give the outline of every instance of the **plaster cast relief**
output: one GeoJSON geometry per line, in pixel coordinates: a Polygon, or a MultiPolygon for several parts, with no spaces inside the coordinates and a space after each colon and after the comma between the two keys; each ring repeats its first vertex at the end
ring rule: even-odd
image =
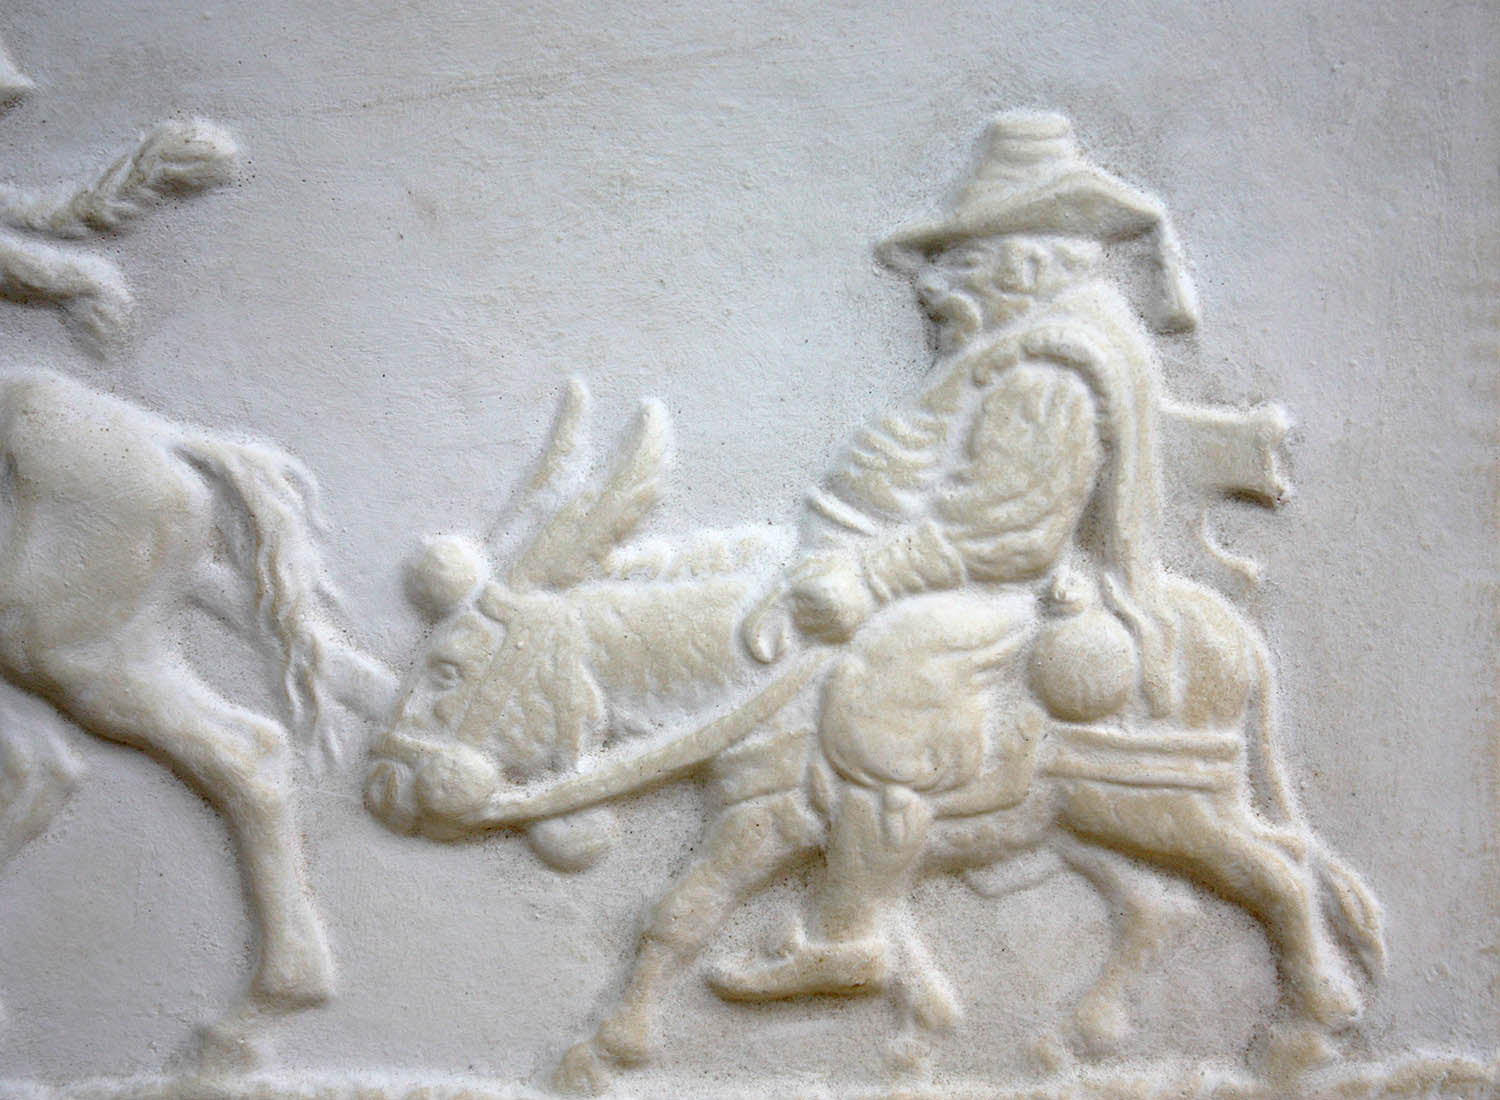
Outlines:
{"type": "MultiPolygon", "coordinates": [[[[204,1035],[209,1056],[244,1056],[245,1029],[262,1015],[321,1003],[332,992],[332,962],[304,874],[291,785],[298,732],[313,759],[339,760],[339,698],[358,705],[382,673],[340,639],[330,617],[329,591],[319,563],[311,476],[291,457],[269,446],[226,439],[173,423],[60,377],[39,375],[11,380],[0,387],[0,452],[4,458],[6,521],[0,556],[0,605],[7,626],[0,644],[0,669],[11,682],[44,698],[86,732],[145,751],[174,771],[222,814],[238,852],[260,937],[259,957],[247,1002],[204,1035]],[[209,686],[180,649],[185,616],[207,613],[265,651],[285,696],[285,715],[264,715],[234,704],[209,686]]],[[[41,829],[76,779],[53,755],[14,745],[7,753],[6,855],[41,829]]]]}
{"type": "MultiPolygon", "coordinates": [[[[197,428],[36,364],[0,384],[0,674],[88,734],[144,751],[201,794],[224,821],[243,880],[258,952],[248,990],[164,1076],[15,1087],[22,1097],[500,1097],[522,1086],[392,1064],[302,1073],[267,1057],[268,1025],[324,1020],[335,983],[321,892],[315,899],[299,799],[313,788],[358,821],[361,843],[397,845],[417,862],[379,868],[383,899],[431,890],[410,867],[477,859],[524,836],[528,865],[564,900],[585,899],[631,839],[619,824],[638,795],[696,782],[703,812],[683,866],[661,875],[617,973],[588,968],[598,1003],[583,1001],[538,1078],[547,1095],[632,1094],[672,1046],[663,1022],[698,979],[737,1021],[791,1003],[837,1025],[866,1001],[885,1006],[861,1056],[903,1096],[1340,1097],[1498,1094],[1500,1066],[1457,1055],[1373,1050],[1360,1030],[1389,964],[1386,911],[1363,875],[1313,828],[1281,751],[1280,692],[1270,647],[1246,607],[1168,561],[1166,505],[1189,505],[1202,547],[1248,589],[1260,567],[1220,544],[1207,509],[1231,500],[1271,513],[1286,501],[1287,409],[1206,404],[1173,397],[1165,351],[1200,322],[1190,270],[1164,203],[1090,161],[1063,114],[1012,110],[990,120],[971,174],[946,214],[899,231],[877,246],[882,265],[910,281],[936,350],[925,376],[849,440],[805,499],[797,532],[707,528],[674,538],[648,535],[667,488],[674,432],[664,403],[647,399],[605,461],[595,464],[588,381],[569,382],[537,463],[489,529],[422,537],[401,581],[424,633],[405,640],[402,680],[352,642],[326,568],[314,473],[280,447],[197,428]],[[931,1072],[988,974],[982,958],[963,976],[940,963],[924,879],[969,892],[997,912],[1059,876],[1077,877],[1103,902],[1110,941],[1097,963],[1081,962],[1064,1032],[1033,1037],[1039,1080],[972,1084],[931,1072]],[[1132,1055],[1140,989],[1160,963],[1187,899],[1225,902],[1264,939],[1277,997],[1239,1063],[1200,1065],[1158,1033],[1149,1060],[1132,1055]],[[275,705],[237,701],[195,661],[190,631],[207,620],[245,643],[275,705]],[[763,944],[724,946],[737,912],[773,898],[779,933],[763,944]]],[[[0,184],[0,297],[61,309],[74,335],[108,362],[124,331],[132,300],[118,266],[71,243],[115,232],[163,200],[226,182],[237,147],[215,124],[161,122],[99,175],[49,194],[0,184]]],[[[0,729],[0,868],[46,829],[83,779],[76,748],[44,730],[0,729]]],[[[705,1088],[774,1090],[774,1065],[705,1088]]],[[[0,45],[0,100],[31,88],[0,45]]],[[[490,937],[489,915],[457,896],[467,935],[490,937]]],[[[435,964],[426,929],[410,927],[400,950],[435,964]]],[[[352,844],[326,855],[348,869],[370,858],[352,844]]],[[[341,944],[350,958],[383,946],[357,937],[341,944]]],[[[858,1094],[833,1075],[818,1097],[858,1094]]]]}
{"type": "MultiPolygon", "coordinates": [[[[0,296],[14,302],[50,305],[61,309],[75,336],[91,349],[101,351],[124,334],[133,300],[121,271],[105,257],[51,242],[84,240],[120,230],[160,200],[204,190],[226,182],[238,152],[233,141],[221,128],[205,120],[169,121],[156,124],[98,175],[45,193],[0,182],[0,296]]],[[[12,64],[0,42],[0,105],[27,93],[33,85],[12,64]]]]}
{"type": "MultiPolygon", "coordinates": [[[[388,825],[446,839],[522,824],[538,854],[561,870],[580,871],[601,854],[607,801],[680,774],[701,773],[713,809],[697,854],[652,910],[626,985],[592,1036],[566,1053],[554,1082],[562,1092],[601,1093],[617,1071],[652,1057],[654,1018],[671,990],[741,901],[801,862],[822,857],[817,887],[776,952],[710,969],[709,984],[729,1002],[886,994],[898,1008],[896,1060],[911,1061],[962,1012],[948,980],[932,962],[906,900],[916,875],[982,870],[1046,856],[1094,884],[1116,916],[1115,948],[1075,1013],[1080,1050],[1105,1055],[1129,1029],[1131,981],[1149,966],[1165,920],[1147,880],[1167,872],[1240,906],[1261,923],[1279,966],[1284,1012],[1260,1070],[1283,1086],[1334,1056],[1334,1038],[1356,1021],[1385,964],[1379,905],[1356,873],[1319,842],[1294,805],[1276,750],[1274,681],[1264,641],[1221,595],[1165,569],[1157,555],[1163,435],[1174,433],[1176,472],[1208,489],[1273,505],[1286,493],[1276,462],[1287,419],[1274,407],[1247,412],[1169,402],[1141,310],[1158,332],[1182,331],[1197,320],[1187,271],[1161,205],[1083,160],[1064,117],[1013,112],[991,124],[977,173],[950,216],[892,237],[882,255],[911,276],[936,329],[940,355],[923,390],[859,436],[810,501],[798,556],[745,615],[746,585],[713,569],[695,580],[620,580],[607,566],[655,498],[665,425],[650,405],[605,484],[562,502],[498,582],[480,551],[458,539],[434,542],[414,568],[413,598],[444,621],[412,673],[398,720],[377,747],[366,800],[388,825]],[[617,692],[747,680],[727,712],[643,747],[605,747],[617,692]],[[1150,299],[1129,304],[1100,273],[1104,246],[1141,240],[1156,271],[1150,299]],[[727,640],[735,626],[762,674],[739,669],[727,640]]],[[[574,385],[541,465],[543,488],[574,448],[582,391],[574,385]]],[[[970,877],[976,889],[1003,897],[1005,886],[970,877]]]]}
{"type": "MultiPolygon", "coordinates": [[[[261,944],[248,998],[202,1034],[204,1058],[241,1060],[260,1017],[323,1002],[332,990],[332,961],[304,874],[291,785],[297,730],[317,770],[339,761],[342,719],[329,708],[337,694],[359,706],[384,673],[338,638],[316,544],[315,483],[298,461],[272,446],[221,437],[169,421],[61,376],[39,373],[0,382],[0,448],[4,471],[4,534],[0,541],[0,674],[46,700],[87,733],[140,749],[170,768],[223,815],[239,857],[261,944]],[[262,715],[222,697],[185,655],[182,644],[188,616],[210,615],[263,651],[285,700],[285,714],[262,715]]],[[[159,198],[220,183],[236,152],[232,140],[212,124],[167,122],[154,128],[98,178],[49,196],[0,186],[0,217],[17,232],[0,231],[0,287],[13,302],[57,305],[100,348],[120,333],[131,301],[117,270],[102,258],[65,252],[37,238],[75,239],[120,228],[159,198]]],[[[47,732],[8,729],[0,733],[0,866],[45,828],[78,782],[80,769],[72,750],[47,732]]],[[[12,75],[5,87],[22,92],[30,83],[12,75]]]]}

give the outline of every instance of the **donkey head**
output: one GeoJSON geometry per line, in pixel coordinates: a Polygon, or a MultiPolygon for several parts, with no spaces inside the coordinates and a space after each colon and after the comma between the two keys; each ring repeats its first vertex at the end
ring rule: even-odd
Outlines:
{"type": "MultiPolygon", "coordinates": [[[[558,490],[569,468],[580,463],[584,392],[576,382],[569,389],[537,474],[524,489],[521,515],[541,513],[541,526],[516,552],[503,575],[492,566],[490,551],[467,539],[449,536],[431,539],[408,573],[408,596],[436,626],[409,673],[392,724],[376,743],[366,786],[366,806],[390,828],[448,840],[469,834],[488,801],[505,787],[570,770],[602,739],[605,702],[591,667],[591,643],[571,591],[580,584],[605,577],[607,558],[658,501],[668,438],[667,418],[659,405],[647,404],[603,483],[567,493],[558,490]]],[[[533,847],[550,865],[579,870],[600,858],[608,846],[608,811],[597,810],[534,824],[527,832],[533,847]]]]}

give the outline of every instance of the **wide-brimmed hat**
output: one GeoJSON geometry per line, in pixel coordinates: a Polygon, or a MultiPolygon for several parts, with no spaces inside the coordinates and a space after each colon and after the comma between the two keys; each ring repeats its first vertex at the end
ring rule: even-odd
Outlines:
{"type": "Polygon", "coordinates": [[[1069,119],[1051,112],[1013,111],[999,115],[989,125],[983,138],[982,155],[973,180],[962,190],[951,214],[899,230],[888,239],[890,245],[928,252],[946,247],[959,240],[1021,232],[1059,233],[1101,239],[1118,239],[1138,235],[1157,227],[1166,216],[1157,201],[1082,159],[1069,119]]]}
{"type": "Polygon", "coordinates": [[[1060,113],[1012,110],[995,117],[986,130],[974,178],[961,190],[951,214],[899,230],[884,241],[879,251],[889,260],[902,253],[931,254],[967,240],[1022,233],[1059,234],[1109,242],[1151,234],[1155,237],[1163,297],[1156,327],[1166,329],[1190,328],[1197,320],[1191,285],[1164,207],[1156,200],[1083,159],[1069,120],[1060,113]]]}

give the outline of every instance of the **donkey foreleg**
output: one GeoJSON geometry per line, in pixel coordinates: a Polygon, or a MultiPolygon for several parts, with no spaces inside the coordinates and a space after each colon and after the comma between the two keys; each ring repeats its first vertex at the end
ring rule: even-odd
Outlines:
{"type": "Polygon", "coordinates": [[[819,825],[803,806],[798,793],[784,792],[752,799],[726,808],[711,825],[700,847],[702,854],[675,880],[650,914],[626,988],[591,1039],[568,1052],[554,1082],[565,1091],[593,1093],[605,1088],[610,1074],[606,1064],[631,1065],[649,1057],[656,1012],[672,981],[694,960],[740,902],[814,849],[819,825]]]}
{"type": "Polygon", "coordinates": [[[1158,958],[1176,908],[1154,896],[1146,880],[1153,872],[1125,857],[1061,833],[1050,845],[1067,866],[1096,888],[1109,912],[1112,929],[1109,953],[1097,978],[1077,1004],[1073,1020],[1086,1051],[1094,1056],[1109,1053],[1129,1034],[1131,1026],[1127,1007],[1132,984],[1147,972],[1158,958]]]}

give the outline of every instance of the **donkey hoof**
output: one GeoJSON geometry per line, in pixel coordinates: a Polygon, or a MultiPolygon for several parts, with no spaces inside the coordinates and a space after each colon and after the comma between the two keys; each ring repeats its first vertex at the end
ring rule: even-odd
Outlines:
{"type": "Polygon", "coordinates": [[[196,1038],[196,1048],[191,1056],[198,1074],[205,1076],[231,1076],[245,1073],[255,1069],[266,1061],[266,1052],[256,1040],[248,1021],[231,1019],[199,1028],[196,1038]]]}
{"type": "Polygon", "coordinates": [[[651,1054],[650,1035],[650,1021],[645,1012],[624,1012],[608,1018],[601,1023],[595,1038],[598,1049],[619,1065],[628,1066],[638,1065],[648,1060],[651,1054]]]}
{"type": "Polygon", "coordinates": [[[1304,982],[1302,1000],[1303,1015],[1308,1023],[1328,1031],[1340,1031],[1353,1025],[1362,1014],[1363,1004],[1357,990],[1347,981],[1335,976],[1312,976],[1304,982]]]}
{"type": "Polygon", "coordinates": [[[326,1003],[333,994],[333,968],[331,955],[320,937],[292,958],[285,960],[279,965],[262,966],[251,985],[254,999],[266,1005],[288,1010],[313,1007],[326,1003]]]}
{"type": "Polygon", "coordinates": [[[1270,1082],[1290,1086],[1305,1075],[1322,1067],[1338,1056],[1338,1051],[1325,1029],[1313,1022],[1291,1020],[1272,1025],[1265,1037],[1264,1046],[1258,1067],[1260,1075],[1270,1082]]]}
{"type": "Polygon", "coordinates": [[[1076,1008],[1074,1016],[1075,1027],[1084,1053],[1092,1057],[1103,1057],[1117,1052],[1132,1031],[1132,1025],[1124,1006],[1118,999],[1102,997],[1086,997],[1076,1008]]]}
{"type": "Polygon", "coordinates": [[[554,1074],[551,1083],[554,1091],[564,1096],[601,1096],[613,1082],[613,1073],[592,1040],[576,1044],[566,1052],[554,1074]]]}

